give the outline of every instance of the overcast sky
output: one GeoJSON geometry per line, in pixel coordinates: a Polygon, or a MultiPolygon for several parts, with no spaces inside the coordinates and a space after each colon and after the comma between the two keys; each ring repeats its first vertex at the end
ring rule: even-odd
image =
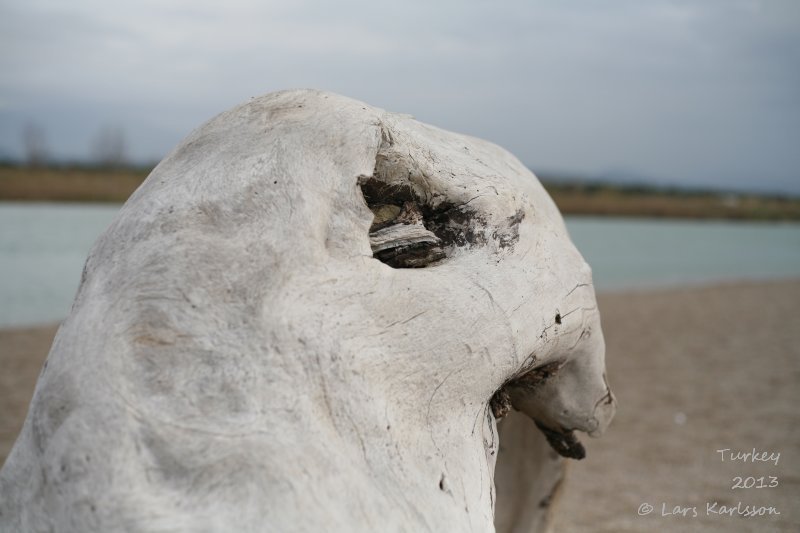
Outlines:
{"type": "Polygon", "coordinates": [[[800,193],[800,0],[607,1],[404,1],[214,1],[0,0],[0,157],[23,157],[22,131],[31,123],[43,130],[49,151],[56,158],[89,158],[101,128],[122,127],[129,156],[136,160],[158,160],[202,121],[250,97],[279,89],[311,87],[333,91],[449,129],[489,139],[510,150],[537,173],[564,172],[587,176],[636,176],[660,183],[800,193]]]}

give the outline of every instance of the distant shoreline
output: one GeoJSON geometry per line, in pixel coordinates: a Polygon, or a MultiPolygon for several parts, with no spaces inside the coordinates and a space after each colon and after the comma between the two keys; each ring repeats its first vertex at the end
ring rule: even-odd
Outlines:
{"type": "MultiPolygon", "coordinates": [[[[564,215],[617,216],[659,218],[782,221],[800,221],[800,198],[758,194],[652,188],[639,185],[626,186],[601,183],[574,183],[550,182],[544,179],[543,184],[564,215]]],[[[0,165],[0,201],[41,202],[78,202],[123,203],[148,176],[150,168],[44,167],[39,168],[11,165],[0,165]]]]}
{"type": "Polygon", "coordinates": [[[583,184],[571,184],[555,183],[544,180],[543,184],[563,214],[570,215],[615,216],[707,220],[800,221],[800,198],[785,197],[752,193],[740,193],[652,188],[638,185],[624,186],[599,183],[583,184]]]}

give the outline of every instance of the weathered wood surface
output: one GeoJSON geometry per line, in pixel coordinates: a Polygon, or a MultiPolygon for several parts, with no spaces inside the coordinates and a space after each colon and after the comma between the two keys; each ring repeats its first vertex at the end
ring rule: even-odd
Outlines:
{"type": "Polygon", "coordinates": [[[509,153],[487,142],[445,131],[342,97],[315,91],[289,91],[263,96],[222,114],[192,133],[153,171],[91,250],[71,314],[60,328],[38,382],[25,426],[0,475],[0,530],[6,531],[492,531],[496,511],[501,531],[544,526],[548,499],[561,474],[561,463],[531,422],[503,431],[497,497],[493,474],[499,448],[494,408],[508,401],[549,431],[571,438],[572,431],[602,432],[615,408],[604,375],[604,346],[589,268],[571,243],[558,210],[532,174],[509,153]]]}

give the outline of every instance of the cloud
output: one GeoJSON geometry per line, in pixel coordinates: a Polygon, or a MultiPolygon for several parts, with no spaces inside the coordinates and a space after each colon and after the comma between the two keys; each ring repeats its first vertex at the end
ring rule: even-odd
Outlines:
{"type": "Polygon", "coordinates": [[[673,180],[742,183],[756,170],[782,187],[794,177],[800,161],[784,139],[798,139],[800,127],[800,4],[790,1],[622,1],[601,5],[587,0],[564,3],[513,0],[499,4],[482,1],[408,2],[258,2],[154,1],[128,2],[13,0],[0,7],[0,100],[0,146],[13,151],[18,144],[20,124],[29,119],[43,124],[57,153],[80,155],[88,149],[81,147],[103,123],[125,124],[133,154],[143,158],[163,153],[205,119],[251,96],[288,87],[316,87],[339,92],[449,128],[491,139],[507,148],[536,169],[565,169],[592,174],[616,167],[673,180]]]}

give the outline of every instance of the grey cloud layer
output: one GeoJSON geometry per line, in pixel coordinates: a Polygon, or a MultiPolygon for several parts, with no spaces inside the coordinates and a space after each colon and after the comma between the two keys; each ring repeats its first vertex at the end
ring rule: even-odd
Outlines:
{"type": "Polygon", "coordinates": [[[591,174],[620,169],[661,180],[692,184],[800,191],[800,156],[794,148],[800,133],[800,6],[794,1],[630,2],[489,2],[303,2],[297,3],[213,2],[125,2],[13,0],[0,8],[0,156],[21,154],[20,129],[31,120],[46,129],[49,145],[57,157],[88,156],[90,139],[103,124],[124,125],[132,157],[159,158],[193,128],[216,113],[251,96],[289,87],[316,87],[343,93],[385,108],[411,113],[424,121],[490,139],[508,148],[535,170],[562,169],[591,174]]]}

